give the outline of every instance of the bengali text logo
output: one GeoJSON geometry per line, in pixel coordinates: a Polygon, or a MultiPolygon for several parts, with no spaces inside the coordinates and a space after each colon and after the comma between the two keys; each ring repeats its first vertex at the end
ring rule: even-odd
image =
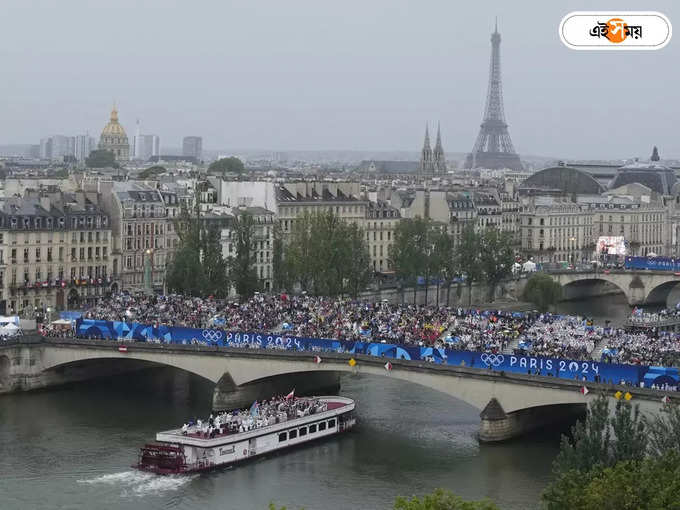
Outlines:
{"type": "Polygon", "coordinates": [[[651,50],[663,48],[670,41],[672,30],[670,22],[666,16],[657,12],[646,11],[624,12],[598,12],[578,11],[570,13],[563,18],[560,24],[559,33],[562,42],[571,49],[584,50],[651,50]]]}

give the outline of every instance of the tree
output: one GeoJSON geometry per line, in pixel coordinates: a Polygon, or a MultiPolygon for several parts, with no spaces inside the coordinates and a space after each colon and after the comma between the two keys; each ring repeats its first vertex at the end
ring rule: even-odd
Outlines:
{"type": "MultiPolygon", "coordinates": [[[[644,420],[640,419],[639,408],[626,401],[618,401],[612,417],[609,412],[608,399],[604,394],[591,403],[585,421],[577,423],[572,429],[571,439],[563,436],[560,451],[553,467],[557,479],[544,491],[543,500],[549,510],[584,508],[599,508],[588,503],[587,492],[584,487],[612,468],[619,469],[622,464],[635,468],[644,461],[647,448],[647,433],[644,420]]],[[[644,508],[639,506],[624,506],[620,508],[644,508]]],[[[606,508],[618,508],[617,506],[607,504],[606,508]]],[[[617,486],[617,490],[621,490],[622,486],[617,486]]],[[[597,494],[602,492],[600,487],[597,494]]]]}
{"type": "Polygon", "coordinates": [[[363,230],[355,223],[346,224],[348,253],[347,268],[346,278],[347,284],[346,290],[354,297],[357,297],[360,290],[364,289],[370,280],[371,273],[370,262],[370,257],[363,230]]]}
{"type": "Polygon", "coordinates": [[[652,419],[645,418],[646,425],[649,432],[649,451],[651,455],[657,456],[661,456],[667,451],[672,450],[680,452],[680,405],[673,403],[668,403],[661,409],[661,413],[658,414],[652,419]]]}
{"type": "Polygon", "coordinates": [[[273,281],[273,290],[278,291],[286,289],[289,283],[289,277],[287,265],[285,264],[284,257],[283,233],[279,223],[274,226],[273,237],[272,257],[273,281]]]}
{"type": "Polygon", "coordinates": [[[239,175],[244,174],[246,170],[242,161],[238,157],[233,157],[222,158],[211,163],[208,168],[208,173],[215,174],[220,174],[233,173],[239,175]]]}
{"type": "Polygon", "coordinates": [[[167,170],[164,166],[155,165],[142,170],[138,175],[139,179],[146,179],[153,178],[157,176],[166,172],[167,170]]]}
{"type": "Polygon", "coordinates": [[[315,295],[335,296],[347,293],[357,294],[366,284],[370,276],[369,257],[363,231],[354,223],[349,224],[333,213],[329,212],[310,214],[306,213],[296,218],[292,230],[290,241],[283,251],[282,274],[285,274],[289,284],[299,284],[302,289],[315,295]]]}
{"type": "Polygon", "coordinates": [[[394,505],[394,510],[499,510],[497,506],[492,502],[488,500],[478,501],[466,501],[450,492],[442,489],[437,489],[431,494],[425,495],[422,499],[415,497],[409,500],[402,497],[398,497],[394,505]]]}
{"type": "Polygon", "coordinates": [[[109,167],[118,168],[118,164],[115,159],[115,155],[111,151],[107,150],[100,150],[92,150],[89,155],[85,161],[87,167],[92,168],[104,168],[109,167]]]}
{"type": "Polygon", "coordinates": [[[433,242],[433,249],[431,265],[433,273],[437,280],[437,304],[439,304],[439,283],[441,279],[446,283],[446,304],[449,305],[450,292],[451,284],[457,269],[453,237],[444,229],[435,234],[433,242]]]}
{"type": "Polygon", "coordinates": [[[486,228],[480,238],[480,249],[479,258],[487,285],[489,292],[489,301],[493,302],[497,285],[511,274],[514,257],[510,232],[502,232],[495,228],[486,228]]]}
{"type": "Polygon", "coordinates": [[[480,262],[481,242],[480,236],[475,230],[473,225],[466,225],[461,234],[460,242],[457,247],[456,252],[457,265],[459,269],[464,275],[468,291],[469,300],[468,305],[471,305],[472,299],[472,284],[481,280],[483,274],[480,262]]]}
{"type": "Polygon", "coordinates": [[[236,255],[230,259],[229,263],[231,270],[231,278],[234,283],[237,293],[242,300],[248,299],[260,288],[260,284],[256,270],[254,265],[255,261],[254,245],[254,221],[252,215],[244,212],[235,218],[234,224],[233,235],[236,246],[236,255]]]}
{"type": "Polygon", "coordinates": [[[214,227],[209,227],[203,231],[201,242],[201,255],[203,287],[203,295],[212,295],[218,297],[226,297],[229,292],[228,265],[222,254],[222,250],[220,242],[220,232],[218,228],[214,227]]]}
{"type": "Polygon", "coordinates": [[[431,267],[429,258],[433,248],[430,241],[431,233],[431,221],[418,217],[414,219],[404,219],[398,223],[394,233],[394,242],[390,251],[390,262],[395,271],[396,277],[402,282],[402,290],[407,286],[413,287],[413,297],[415,305],[417,294],[418,278],[423,276],[427,281],[431,267]]]}
{"type": "Polygon", "coordinates": [[[523,293],[523,299],[532,303],[536,306],[539,311],[544,312],[548,311],[551,306],[557,303],[562,296],[562,286],[550,276],[544,273],[534,273],[528,280],[523,293]]]}

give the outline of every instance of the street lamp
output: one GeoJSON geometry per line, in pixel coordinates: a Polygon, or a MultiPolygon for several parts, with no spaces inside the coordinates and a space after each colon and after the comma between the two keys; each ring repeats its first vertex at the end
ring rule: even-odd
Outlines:
{"type": "Polygon", "coordinates": [[[146,257],[144,257],[144,288],[146,293],[152,294],[152,262],[153,250],[149,247],[145,252],[146,257]]]}
{"type": "Polygon", "coordinates": [[[573,236],[569,238],[570,244],[570,249],[571,253],[570,254],[572,265],[575,270],[575,260],[574,247],[574,243],[577,239],[573,236]]]}

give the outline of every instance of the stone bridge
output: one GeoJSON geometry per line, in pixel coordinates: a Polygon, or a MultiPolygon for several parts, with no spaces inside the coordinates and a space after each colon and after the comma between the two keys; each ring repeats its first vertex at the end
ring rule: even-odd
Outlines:
{"type": "MultiPolygon", "coordinates": [[[[441,392],[463,401],[479,410],[481,419],[479,436],[481,441],[498,441],[510,438],[551,423],[584,414],[587,403],[601,390],[613,396],[618,386],[588,383],[591,393],[585,396],[579,391],[582,383],[576,380],[518,374],[416,361],[390,359],[392,370],[385,369],[386,359],[364,355],[207,347],[203,346],[130,343],[123,349],[115,342],[97,340],[45,339],[36,338],[12,345],[0,345],[0,393],[35,389],[161,365],[168,366],[195,374],[214,383],[213,408],[222,409],[234,390],[244,391],[247,405],[255,399],[286,392],[293,386],[298,393],[319,393],[320,388],[338,381],[339,373],[370,375],[402,380],[441,392]],[[314,363],[316,353],[323,357],[320,364],[314,363]],[[349,361],[353,357],[357,363],[351,367],[349,361]]],[[[661,406],[658,392],[646,389],[621,387],[633,394],[637,401],[644,402],[653,412],[661,406]]]]}
{"type": "Polygon", "coordinates": [[[548,273],[564,287],[566,299],[573,299],[588,296],[587,288],[608,283],[623,292],[630,306],[657,303],[667,304],[670,294],[680,282],[680,277],[671,272],[655,271],[629,271],[625,270],[597,271],[584,271],[561,271],[548,273]]]}

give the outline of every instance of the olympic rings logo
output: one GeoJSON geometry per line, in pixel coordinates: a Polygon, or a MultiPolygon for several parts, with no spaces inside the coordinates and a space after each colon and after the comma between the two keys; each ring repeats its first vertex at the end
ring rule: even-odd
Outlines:
{"type": "Polygon", "coordinates": [[[222,337],[222,332],[217,330],[202,330],[202,335],[205,340],[212,341],[219,341],[222,337]]]}
{"type": "Polygon", "coordinates": [[[488,366],[492,366],[497,367],[501,365],[504,361],[504,356],[501,354],[496,355],[496,354],[483,353],[481,356],[481,359],[484,364],[488,366]]]}

